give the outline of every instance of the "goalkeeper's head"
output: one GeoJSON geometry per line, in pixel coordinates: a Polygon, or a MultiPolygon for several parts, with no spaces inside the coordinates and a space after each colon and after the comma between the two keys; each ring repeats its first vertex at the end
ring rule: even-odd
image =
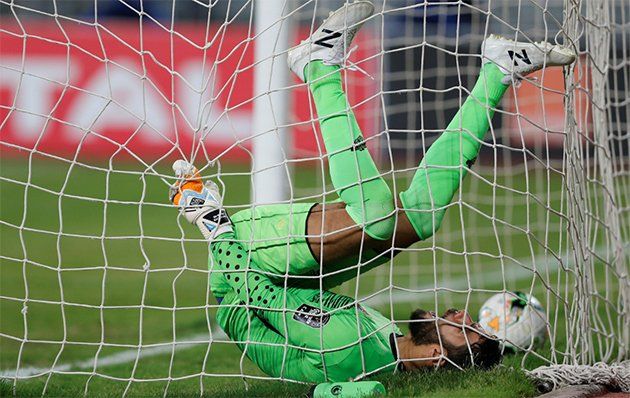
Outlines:
{"type": "Polygon", "coordinates": [[[476,366],[486,369],[493,367],[501,361],[502,355],[498,340],[490,335],[478,324],[473,322],[469,314],[465,311],[454,309],[447,310],[440,318],[433,312],[417,309],[411,314],[410,333],[414,343],[419,346],[426,345],[437,346],[441,350],[440,354],[447,359],[437,362],[438,366],[464,368],[472,366],[476,366]]]}

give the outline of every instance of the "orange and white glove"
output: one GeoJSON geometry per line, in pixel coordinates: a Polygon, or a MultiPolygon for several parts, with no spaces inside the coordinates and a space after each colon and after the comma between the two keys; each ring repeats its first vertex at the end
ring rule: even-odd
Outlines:
{"type": "Polygon", "coordinates": [[[192,224],[197,225],[204,237],[210,241],[223,234],[229,232],[233,232],[232,223],[227,213],[223,208],[222,201],[218,186],[213,182],[208,180],[204,185],[197,169],[191,164],[183,160],[178,160],[173,163],[173,170],[178,180],[169,190],[169,199],[174,205],[179,207],[186,219],[192,224]]]}

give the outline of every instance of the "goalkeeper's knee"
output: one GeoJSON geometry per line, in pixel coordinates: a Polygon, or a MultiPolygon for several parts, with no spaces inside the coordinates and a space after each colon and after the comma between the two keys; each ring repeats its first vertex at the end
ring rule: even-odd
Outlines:
{"type": "Polygon", "coordinates": [[[446,211],[446,206],[440,207],[436,207],[435,203],[417,201],[413,200],[418,198],[408,191],[401,192],[400,197],[403,209],[409,221],[414,229],[420,240],[426,240],[435,234],[440,228],[446,211]]]}
{"type": "Polygon", "coordinates": [[[392,238],[396,223],[395,216],[395,206],[393,196],[386,184],[384,184],[384,189],[381,189],[377,192],[371,191],[369,197],[365,197],[362,202],[347,205],[346,210],[350,216],[357,224],[362,226],[366,234],[375,239],[380,240],[387,240],[392,238]]]}

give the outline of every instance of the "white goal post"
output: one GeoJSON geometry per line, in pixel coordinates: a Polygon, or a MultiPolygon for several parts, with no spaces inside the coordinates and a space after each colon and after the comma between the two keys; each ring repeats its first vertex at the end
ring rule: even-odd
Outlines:
{"type": "Polygon", "coordinates": [[[286,89],[290,77],[283,68],[286,63],[286,50],[289,46],[289,35],[291,20],[287,15],[289,3],[281,1],[271,6],[263,0],[257,0],[255,4],[255,25],[256,31],[254,89],[255,100],[253,114],[253,134],[259,135],[253,139],[252,166],[253,177],[252,196],[253,203],[259,204],[279,202],[289,200],[289,190],[290,176],[287,163],[288,135],[286,130],[289,102],[288,93],[286,89]],[[276,56],[270,57],[270,53],[276,56]]]}
{"type": "MultiPolygon", "coordinates": [[[[218,326],[215,315],[219,305],[210,292],[207,245],[165,199],[174,159],[189,159],[225,190],[226,209],[231,213],[270,204],[295,204],[336,200],[335,191],[327,177],[327,160],[312,99],[286,67],[286,50],[308,36],[344,0],[308,0],[150,1],[0,0],[0,383],[45,392],[67,382],[79,384],[87,396],[115,384],[130,396],[148,383],[175,395],[179,385],[194,381],[196,393],[219,394],[222,383],[275,379],[257,369],[218,326]]],[[[545,69],[509,89],[495,116],[476,163],[452,201],[441,229],[429,239],[403,250],[399,256],[335,289],[356,301],[375,308],[404,330],[410,312],[417,307],[440,311],[456,306],[475,314],[493,294],[518,290],[538,298],[546,314],[546,342],[506,356],[506,365],[522,369],[545,388],[597,382],[630,392],[630,13],[629,0],[374,0],[375,14],[362,29],[350,58],[364,73],[346,68],[342,81],[371,153],[396,196],[407,187],[423,155],[461,105],[479,72],[481,42],[492,33],[523,41],[547,41],[571,47],[579,55],[574,67],[545,69]]],[[[291,242],[304,236],[288,235],[279,242],[291,251],[291,242]]],[[[266,241],[261,237],[245,242],[251,247],[266,241]]]]}

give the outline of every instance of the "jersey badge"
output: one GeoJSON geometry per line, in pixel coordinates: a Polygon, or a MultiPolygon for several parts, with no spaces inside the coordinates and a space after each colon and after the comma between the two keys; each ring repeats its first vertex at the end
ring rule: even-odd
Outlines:
{"type": "Polygon", "coordinates": [[[330,319],[330,315],[325,313],[318,308],[311,306],[307,304],[302,304],[296,311],[293,317],[294,320],[301,322],[313,328],[319,328],[327,324],[330,319]]]}

